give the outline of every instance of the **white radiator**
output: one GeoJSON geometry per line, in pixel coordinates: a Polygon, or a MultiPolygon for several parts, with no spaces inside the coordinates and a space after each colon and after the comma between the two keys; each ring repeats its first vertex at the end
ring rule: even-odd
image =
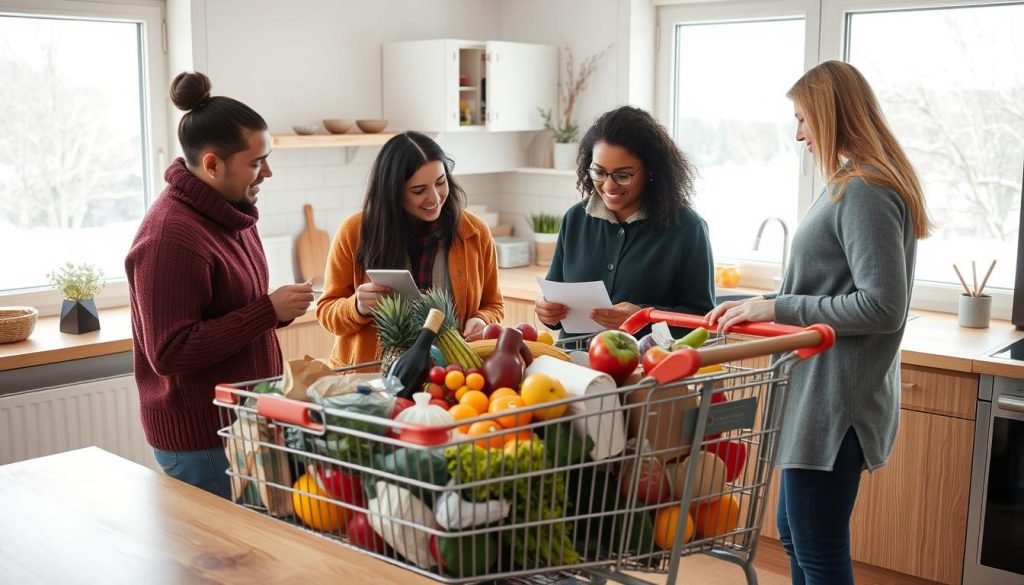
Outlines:
{"type": "Polygon", "coordinates": [[[144,435],[140,420],[137,390],[133,375],[127,375],[0,397],[0,465],[90,446],[95,446],[159,471],[144,435]]]}

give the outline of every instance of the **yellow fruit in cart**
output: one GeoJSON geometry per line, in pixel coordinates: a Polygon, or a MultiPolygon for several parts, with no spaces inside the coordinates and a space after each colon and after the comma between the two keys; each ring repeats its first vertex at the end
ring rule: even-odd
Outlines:
{"type": "Polygon", "coordinates": [[[454,396],[456,401],[460,401],[467,391],[468,392],[473,389],[468,386],[464,385],[454,392],[454,396]]]}
{"type": "Polygon", "coordinates": [[[465,375],[463,372],[456,370],[452,370],[446,374],[444,379],[445,385],[448,389],[454,391],[465,385],[466,379],[465,375]]]}
{"type": "Polygon", "coordinates": [[[505,441],[503,449],[505,455],[511,457],[515,457],[519,446],[524,445],[534,440],[535,436],[531,431],[523,430],[512,434],[508,434],[504,435],[505,441]]]}
{"type": "MultiPolygon", "coordinates": [[[[676,535],[678,530],[681,511],[677,504],[670,507],[661,509],[656,515],[654,541],[656,545],[663,550],[667,550],[673,547],[676,535]]],[[[684,538],[684,542],[688,542],[694,534],[694,521],[691,515],[687,514],[684,538]]]]}
{"type": "Polygon", "coordinates": [[[489,399],[483,392],[475,390],[469,390],[463,394],[459,401],[460,404],[467,405],[473,408],[479,414],[483,414],[487,413],[489,405],[489,399]]]}
{"type": "Polygon", "coordinates": [[[465,379],[465,385],[473,390],[477,390],[482,391],[486,385],[485,378],[481,374],[477,373],[472,373],[467,375],[465,379]]]}
{"type": "Polygon", "coordinates": [[[501,414],[495,420],[505,428],[512,429],[526,425],[530,423],[533,417],[533,413],[529,411],[522,411],[525,405],[523,399],[519,396],[502,396],[497,399],[492,398],[489,406],[488,413],[496,415],[501,414]]]}
{"type": "Polygon", "coordinates": [[[554,345],[554,339],[551,333],[547,331],[540,331],[537,335],[537,341],[549,345],[554,345]]]}
{"type": "Polygon", "coordinates": [[[721,497],[693,506],[696,529],[701,538],[711,538],[723,535],[735,530],[738,524],[740,513],[740,506],[736,497],[730,493],[721,497]]]}
{"type": "MultiPolygon", "coordinates": [[[[520,395],[527,406],[534,406],[567,398],[567,393],[561,383],[552,377],[542,373],[535,373],[526,377],[521,384],[520,395]]],[[[533,411],[533,417],[539,420],[551,420],[563,416],[568,406],[563,404],[533,411]]]]}
{"type": "Polygon", "coordinates": [[[304,474],[294,483],[293,504],[295,514],[303,524],[312,529],[320,532],[337,534],[347,523],[349,515],[348,509],[310,496],[331,497],[326,491],[320,489],[315,479],[308,474],[304,474]]]}
{"type": "MultiPolygon", "coordinates": [[[[454,417],[455,421],[459,421],[479,416],[479,413],[471,406],[464,404],[456,404],[449,408],[449,413],[454,417]]],[[[468,434],[469,424],[456,427],[457,430],[464,434],[468,434]]]]}

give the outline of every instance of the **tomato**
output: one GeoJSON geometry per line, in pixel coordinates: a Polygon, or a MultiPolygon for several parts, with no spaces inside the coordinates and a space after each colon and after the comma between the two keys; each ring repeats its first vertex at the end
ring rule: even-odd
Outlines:
{"type": "Polygon", "coordinates": [[[430,394],[431,398],[434,399],[442,400],[445,398],[446,392],[444,388],[440,385],[436,383],[430,383],[426,384],[424,391],[430,394]]]}
{"type": "Polygon", "coordinates": [[[366,514],[361,512],[355,512],[347,523],[347,534],[351,544],[370,551],[380,553],[386,551],[386,543],[373,529],[366,514]]]}
{"type": "Polygon", "coordinates": [[[670,352],[664,348],[659,346],[653,346],[645,352],[642,362],[644,375],[649,375],[653,368],[668,356],[670,352]]]}
{"type": "MultiPolygon", "coordinates": [[[[651,505],[670,501],[672,494],[672,488],[661,461],[655,458],[645,458],[640,464],[636,490],[637,501],[651,505]]],[[[627,498],[632,487],[632,464],[628,464],[623,467],[620,483],[620,493],[627,498]]]]}
{"type": "Polygon", "coordinates": [[[438,366],[433,366],[429,371],[428,377],[430,382],[440,385],[444,384],[444,382],[446,371],[444,367],[438,366]]]}
{"type": "Polygon", "coordinates": [[[316,467],[319,483],[332,498],[354,506],[365,507],[365,497],[359,476],[348,474],[332,468],[324,468],[316,467]]]}

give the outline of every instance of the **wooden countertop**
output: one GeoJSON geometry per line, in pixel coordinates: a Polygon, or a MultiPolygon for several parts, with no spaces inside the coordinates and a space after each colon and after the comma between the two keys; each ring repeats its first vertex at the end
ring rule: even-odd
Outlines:
{"type": "MultiPolygon", "coordinates": [[[[985,329],[959,328],[955,314],[911,310],[912,319],[908,324],[902,345],[901,357],[902,363],[956,371],[1024,378],[1024,364],[988,357],[996,350],[1023,336],[1024,332],[1015,330],[1008,321],[993,320],[990,327],[985,329]]],[[[90,334],[72,335],[59,333],[57,316],[40,319],[32,336],[27,341],[15,344],[0,345],[0,371],[128,351],[132,348],[129,309],[122,308],[100,310],[101,330],[90,334]]],[[[501,269],[499,275],[502,294],[510,301],[533,302],[540,291],[535,278],[546,276],[546,267],[531,266],[515,269],[501,269]]],[[[316,322],[313,310],[296,320],[295,324],[316,322]]],[[[735,292],[762,292],[740,290],[735,292]]]]}
{"type": "Polygon", "coordinates": [[[303,531],[106,452],[94,447],[0,466],[0,500],[4,501],[0,522],[0,565],[4,583],[78,583],[82,582],[191,584],[196,583],[298,583],[345,582],[390,585],[435,584],[426,578],[303,531]]]}

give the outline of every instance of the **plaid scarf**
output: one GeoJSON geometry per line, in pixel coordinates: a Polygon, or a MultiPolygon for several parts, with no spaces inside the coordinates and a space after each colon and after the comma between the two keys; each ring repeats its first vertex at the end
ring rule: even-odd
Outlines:
{"type": "Polygon", "coordinates": [[[418,287],[421,291],[426,291],[432,287],[434,261],[443,235],[441,221],[438,219],[428,224],[424,224],[410,232],[407,242],[407,248],[412,268],[411,272],[418,287]]]}

